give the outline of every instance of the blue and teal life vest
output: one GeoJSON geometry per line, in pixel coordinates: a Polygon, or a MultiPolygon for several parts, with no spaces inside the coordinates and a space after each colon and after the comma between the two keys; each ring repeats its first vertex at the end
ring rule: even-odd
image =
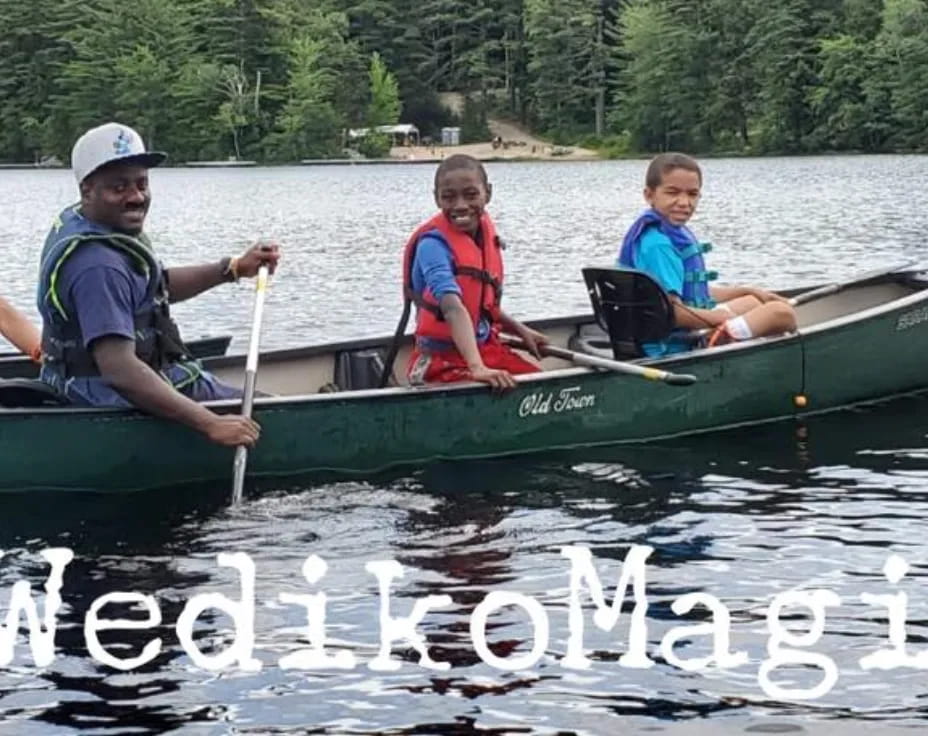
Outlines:
{"type": "Polygon", "coordinates": [[[78,248],[91,243],[107,246],[122,253],[135,271],[145,277],[147,288],[134,316],[136,356],[177,388],[196,380],[201,372],[198,363],[192,359],[170,315],[165,273],[145,234],[130,236],[89,220],[80,212],[80,204],[65,209],[54,222],[42,250],[37,298],[38,309],[43,319],[41,378],[66,396],[70,395],[69,384],[77,380],[94,385],[75,393],[100,397],[99,403],[121,405],[125,400],[103,383],[93,357],[84,345],[78,320],[66,310],[64,296],[58,292],[60,270],[67,260],[78,248]]]}
{"type": "Polygon", "coordinates": [[[716,305],[709,292],[709,283],[718,277],[717,272],[706,270],[703,254],[711,251],[711,244],[699,242],[693,233],[685,226],[674,226],[653,209],[647,209],[631,226],[624,239],[618,258],[618,266],[626,268],[638,268],[635,264],[642,236],[648,228],[656,227],[670,240],[683,263],[684,277],[682,300],[686,305],[694,308],[713,309],[716,305]]]}

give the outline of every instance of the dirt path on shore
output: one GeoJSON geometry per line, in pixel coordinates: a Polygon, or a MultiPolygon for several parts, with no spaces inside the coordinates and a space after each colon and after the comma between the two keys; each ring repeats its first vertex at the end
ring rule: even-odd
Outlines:
{"type": "Polygon", "coordinates": [[[497,145],[493,141],[453,146],[434,145],[430,146],[400,146],[391,149],[391,157],[400,160],[441,160],[447,156],[459,153],[470,155],[480,160],[513,160],[526,159],[549,160],[595,160],[599,158],[595,151],[573,146],[556,146],[535,137],[515,122],[498,119],[488,119],[488,125],[497,145]]]}

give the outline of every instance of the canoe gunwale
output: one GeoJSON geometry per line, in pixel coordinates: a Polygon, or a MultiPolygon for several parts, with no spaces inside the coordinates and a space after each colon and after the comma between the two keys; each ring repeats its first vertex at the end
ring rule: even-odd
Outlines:
{"type": "MultiPolygon", "coordinates": [[[[380,335],[292,348],[285,348],[260,352],[260,362],[275,361],[283,362],[296,359],[306,358],[338,352],[363,350],[386,347],[392,342],[392,335],[380,335]]],[[[551,328],[567,327],[580,324],[588,324],[594,322],[592,313],[578,313],[572,315],[532,320],[526,320],[525,324],[535,327],[541,326],[551,328]]],[[[246,356],[242,354],[211,356],[202,361],[205,369],[228,367],[244,363],[246,356]]],[[[403,339],[403,344],[410,344],[413,338],[413,334],[406,334],[403,339]]]]}
{"type": "MultiPolygon", "coordinates": [[[[666,368],[710,364],[744,352],[757,353],[820,334],[830,332],[882,317],[895,311],[902,311],[928,301],[928,287],[859,311],[813,324],[791,333],[754,339],[710,348],[702,348],[675,355],[629,361],[638,365],[666,368]]],[[[310,393],[255,397],[255,409],[280,409],[298,405],[328,402],[364,402],[374,399],[410,399],[423,396],[476,394],[491,390],[484,384],[476,382],[364,389],[322,393],[310,393]]],[[[140,410],[128,408],[54,406],[37,408],[0,408],[0,417],[92,416],[112,420],[125,420],[150,417],[140,410]]],[[[390,342],[390,337],[381,336],[270,351],[261,354],[261,361],[286,362],[344,351],[363,350],[382,347],[390,342]]],[[[539,373],[514,376],[517,386],[531,386],[608,372],[596,368],[577,366],[549,370],[539,373]]],[[[587,313],[546,319],[530,320],[525,323],[535,327],[561,328],[595,323],[594,315],[587,313]]],[[[201,359],[204,367],[233,367],[244,363],[245,355],[218,355],[201,359]]],[[[202,403],[222,413],[232,412],[241,406],[240,399],[227,399],[202,403]]],[[[915,270],[893,274],[865,283],[894,282],[900,283],[923,271],[915,270]]],[[[615,374],[615,379],[627,382],[645,379],[615,374]]],[[[681,387],[665,386],[666,391],[682,391],[681,387]]],[[[802,293],[804,288],[782,293],[802,293]]],[[[688,390],[700,389],[698,382],[688,390]]],[[[413,338],[406,334],[406,342],[413,338]]]]}
{"type": "MultiPolygon", "coordinates": [[[[813,324],[801,329],[798,334],[810,336],[823,332],[830,331],[883,316],[893,311],[901,311],[928,300],[928,288],[882,303],[851,314],[838,317],[813,324]]],[[[891,281],[901,281],[898,279],[887,279],[891,281]]]]}
{"type": "MultiPolygon", "coordinates": [[[[422,396],[468,393],[483,393],[491,390],[486,384],[470,381],[451,384],[437,384],[409,386],[402,386],[323,393],[314,393],[256,397],[254,401],[254,407],[278,408],[296,404],[355,401],[376,398],[410,398],[422,396]]],[[[111,416],[123,418],[133,416],[149,416],[137,409],[119,408],[62,406],[58,407],[24,408],[0,408],[0,416],[21,414],[46,416],[54,414],[111,416]]],[[[548,383],[575,376],[580,377],[605,372],[597,369],[579,366],[570,368],[555,369],[538,373],[513,376],[517,384],[548,383]]],[[[241,406],[241,401],[236,398],[202,402],[203,406],[216,409],[236,409],[241,406]]]]}
{"type": "MultiPolygon", "coordinates": [[[[233,338],[233,335],[202,335],[201,337],[190,340],[185,340],[185,343],[196,351],[197,346],[201,348],[208,345],[213,346],[221,346],[224,354],[233,338]]],[[[30,357],[19,351],[0,351],[0,361],[4,361],[14,359],[25,359],[29,361],[30,357]]]]}
{"type": "MultiPolygon", "coordinates": [[[[1,352],[0,357],[0,380],[12,378],[27,378],[32,379],[38,377],[39,367],[30,357],[18,352],[1,352]]],[[[205,336],[185,342],[195,358],[202,359],[225,354],[234,336],[228,335],[205,336]]]]}

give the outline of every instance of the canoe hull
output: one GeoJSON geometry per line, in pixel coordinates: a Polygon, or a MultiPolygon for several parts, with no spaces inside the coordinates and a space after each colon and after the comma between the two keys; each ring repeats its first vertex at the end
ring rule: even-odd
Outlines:
{"type": "MultiPolygon", "coordinates": [[[[417,464],[440,459],[464,459],[527,453],[546,449],[645,440],[791,414],[792,398],[801,381],[797,342],[786,340],[761,349],[685,366],[701,380],[694,388],[680,388],[620,375],[576,369],[556,371],[534,380],[522,380],[516,389],[500,397],[479,386],[359,392],[315,396],[303,399],[257,399],[254,414],[262,427],[262,439],[248,457],[249,476],[283,476],[325,471],[347,474],[368,473],[396,465],[417,464]],[[761,380],[768,388],[738,399],[739,389],[761,380]]],[[[20,461],[4,464],[0,488],[48,488],[116,491],[231,478],[233,450],[213,446],[191,430],[134,412],[63,410],[56,421],[53,411],[3,415],[0,424],[1,445],[20,461]],[[36,447],[48,447],[47,455],[36,454],[36,447]]]]}
{"type": "MultiPolygon", "coordinates": [[[[782,360],[735,360],[694,368],[705,390],[700,392],[609,374],[570,370],[536,381],[524,382],[502,397],[481,388],[390,390],[377,398],[339,393],[304,401],[257,401],[253,414],[262,427],[261,441],[248,457],[249,476],[291,475],[311,472],[366,473],[401,464],[416,464],[439,459],[461,459],[517,454],[553,448],[644,440],[764,417],[789,415],[793,387],[800,382],[798,373],[787,379],[792,349],[786,346],[772,352],[782,353],[782,360]],[[747,375],[756,375],[752,367],[766,380],[779,380],[779,390],[755,394],[750,401],[739,401],[736,389],[747,375]]],[[[18,458],[35,458],[30,462],[6,462],[1,481],[4,488],[42,487],[107,490],[128,490],[187,482],[231,478],[233,451],[211,445],[191,430],[142,415],[103,411],[74,413],[55,423],[49,415],[24,414],[18,422],[4,416],[1,442],[18,458]],[[54,449],[54,463],[34,452],[40,446],[54,449]]]]}
{"type": "MultiPolygon", "coordinates": [[[[416,389],[400,388],[257,399],[253,413],[262,427],[262,437],[248,459],[248,477],[280,477],[326,472],[342,475],[367,474],[391,467],[420,464],[440,459],[481,458],[602,444],[640,442],[821,412],[928,388],[923,356],[928,355],[928,290],[865,309],[853,318],[829,320],[790,336],[694,352],[659,363],[661,367],[698,376],[699,382],[690,387],[676,387],[619,374],[577,368],[561,369],[520,378],[517,389],[500,396],[474,384],[416,389]],[[797,406],[798,395],[806,396],[807,405],[797,406]]],[[[132,411],[49,409],[40,411],[12,410],[0,412],[0,490],[47,489],[123,491],[207,481],[231,483],[233,450],[214,446],[190,429],[132,411]]],[[[238,412],[237,402],[221,402],[216,410],[238,412]]]]}
{"type": "Polygon", "coordinates": [[[925,362],[928,357],[928,306],[923,298],[909,302],[890,312],[860,321],[850,321],[825,329],[813,329],[804,334],[805,349],[804,353],[805,367],[804,390],[810,410],[842,406],[916,390],[928,386],[928,369],[925,362]]]}

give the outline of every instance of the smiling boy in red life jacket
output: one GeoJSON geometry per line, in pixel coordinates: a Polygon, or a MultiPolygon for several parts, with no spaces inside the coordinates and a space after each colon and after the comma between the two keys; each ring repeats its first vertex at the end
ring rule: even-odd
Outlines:
{"type": "Polygon", "coordinates": [[[533,354],[540,357],[540,348],[548,338],[505,314],[500,307],[504,277],[501,244],[490,216],[484,211],[493,192],[483,165],[473,157],[457,154],[443,161],[436,172],[434,194],[440,212],[419,226],[406,244],[404,259],[404,289],[417,306],[415,345],[407,371],[411,383],[446,383],[471,380],[486,383],[499,390],[515,387],[513,375],[540,371],[538,365],[522,357],[498,339],[502,328],[520,337],[533,354]]]}

